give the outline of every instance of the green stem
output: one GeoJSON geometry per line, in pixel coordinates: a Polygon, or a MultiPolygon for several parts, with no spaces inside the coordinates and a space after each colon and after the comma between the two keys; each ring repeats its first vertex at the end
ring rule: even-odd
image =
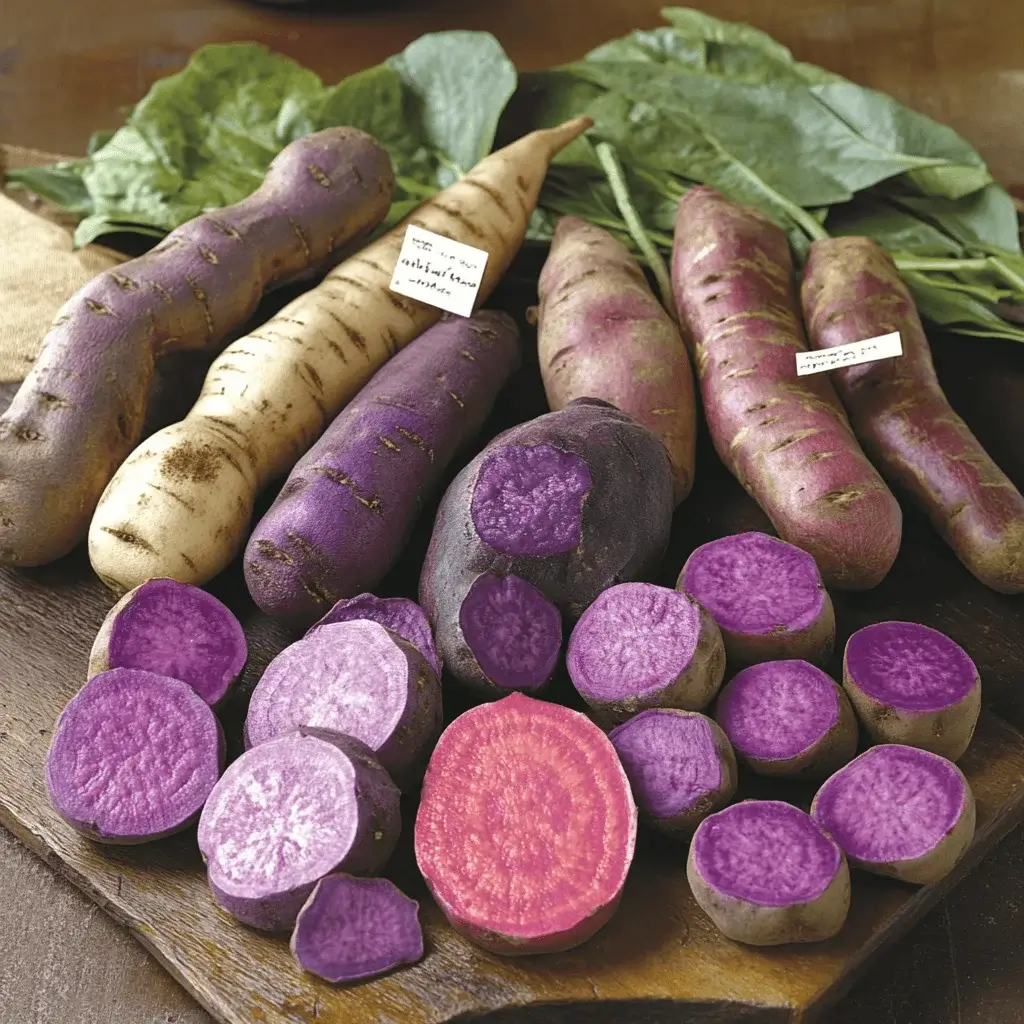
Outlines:
{"type": "Polygon", "coordinates": [[[1004,278],[1011,285],[1020,292],[1024,292],[1024,278],[1016,272],[1000,258],[992,255],[988,260],[991,264],[1004,278]]]}
{"type": "Polygon", "coordinates": [[[669,272],[661,254],[651,241],[632,203],[623,172],[612,147],[606,141],[596,145],[596,153],[607,176],[613,195],[631,236],[646,259],[657,281],[663,304],[674,321],[678,322],[678,313],[675,305],[669,272]]]}
{"type": "Polygon", "coordinates": [[[976,270],[983,271],[989,267],[989,259],[978,259],[946,258],[931,257],[894,257],[894,263],[900,271],[953,272],[965,270],[976,270]]]}

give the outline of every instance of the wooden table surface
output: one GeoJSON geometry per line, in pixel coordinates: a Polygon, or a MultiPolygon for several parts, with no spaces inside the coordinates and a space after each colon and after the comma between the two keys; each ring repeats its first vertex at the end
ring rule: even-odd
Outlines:
{"type": "MultiPolygon", "coordinates": [[[[425,31],[454,28],[490,29],[523,70],[571,60],[605,39],[658,22],[658,1],[650,0],[442,0],[391,4],[363,3],[373,13],[311,14],[253,7],[233,0],[5,0],[0,25],[0,140],[50,151],[80,153],[91,131],[118,125],[119,110],[137,100],[157,77],[179,68],[193,49],[209,41],[258,40],[300,60],[329,81],[388,56],[425,31]]],[[[723,17],[746,20],[773,34],[799,56],[886,91],[956,128],[975,145],[1004,183],[1024,180],[1024,5],[989,0],[704,0],[703,9],[723,17]]],[[[0,1021],[9,1024],[209,1024],[209,1018],[138,945],[89,901],[0,830],[0,1021]]],[[[1024,1014],[1024,833],[1021,829],[860,983],[829,1019],[835,1024],[1020,1024],[1024,1014]]],[[[1003,427],[1021,436],[1024,378],[993,373],[961,398],[970,407],[1004,406],[1003,427]]]]}

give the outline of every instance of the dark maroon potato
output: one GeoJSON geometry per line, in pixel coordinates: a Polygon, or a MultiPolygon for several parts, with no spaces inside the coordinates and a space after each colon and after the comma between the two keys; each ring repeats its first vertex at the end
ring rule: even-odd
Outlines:
{"type": "Polygon", "coordinates": [[[332,874],[319,881],[298,916],[290,943],[291,951],[303,969],[333,983],[349,982],[377,976],[402,965],[415,963],[423,957],[423,936],[418,917],[419,903],[405,896],[390,880],[379,878],[361,878],[344,874],[332,874]]]}
{"type": "Polygon", "coordinates": [[[52,805],[71,826],[100,843],[138,844],[179,832],[194,821],[217,782],[224,764],[226,746],[219,722],[209,707],[185,682],[138,669],[114,668],[91,679],[70,701],[58,719],[46,761],[46,781],[52,805]]]}
{"type": "Polygon", "coordinates": [[[401,827],[398,788],[367,747],[351,737],[303,729],[250,749],[230,765],[210,795],[199,821],[198,844],[207,866],[209,886],[218,904],[240,921],[255,928],[274,932],[289,929],[318,881],[334,871],[372,875],[384,866],[394,849],[401,827]]]}
{"type": "Polygon", "coordinates": [[[218,705],[241,673],[247,660],[247,645],[244,631],[233,613],[220,601],[200,588],[164,578],[149,580],[125,594],[113,607],[102,624],[91,651],[88,672],[90,678],[111,668],[119,667],[141,669],[187,682],[209,705],[218,705]]]}

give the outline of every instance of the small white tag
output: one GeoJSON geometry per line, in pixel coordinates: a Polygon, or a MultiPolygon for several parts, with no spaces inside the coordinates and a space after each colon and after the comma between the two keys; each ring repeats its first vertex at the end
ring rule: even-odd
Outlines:
{"type": "Polygon", "coordinates": [[[796,365],[797,375],[805,375],[828,371],[868,362],[902,355],[901,337],[898,331],[888,334],[857,342],[825,349],[796,353],[796,365]]]}
{"type": "Polygon", "coordinates": [[[471,316],[488,257],[487,252],[410,224],[406,229],[402,246],[390,285],[392,291],[464,317],[471,316]]]}

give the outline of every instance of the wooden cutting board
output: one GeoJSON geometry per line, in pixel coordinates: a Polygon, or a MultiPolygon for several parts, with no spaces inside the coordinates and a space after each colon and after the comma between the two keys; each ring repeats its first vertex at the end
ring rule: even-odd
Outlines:
{"type": "MultiPolygon", "coordinates": [[[[569,953],[507,960],[478,950],[450,930],[417,875],[411,849],[412,804],[405,808],[405,835],[387,873],[421,904],[427,951],[423,962],[384,978],[343,989],[323,984],[297,970],[284,942],[247,930],[219,911],[208,892],[193,832],[144,847],[101,848],[79,837],[51,810],[44,791],[43,764],[54,719],[85,678],[88,650],[113,597],[93,576],[82,550],[47,568],[0,574],[0,821],[130,930],[216,1019],[226,1024],[332,1022],[351,1024],[434,1024],[455,1020],[579,1022],[777,1021],[812,1021],[845,992],[863,966],[899,937],[1024,817],[1024,738],[1014,725],[1024,723],[1024,702],[1017,693],[1024,661],[1024,603],[989,592],[963,570],[921,517],[909,513],[903,549],[891,576],[871,594],[836,595],[840,645],[859,626],[885,618],[911,618],[944,630],[965,646],[979,664],[987,707],[963,766],[978,801],[978,831],[974,844],[951,876],[935,887],[917,888],[855,872],[851,914],[841,934],[827,943],[770,950],[749,949],[722,938],[692,900],[685,878],[685,847],[644,832],[620,910],[595,938],[569,953]]],[[[671,585],[688,552],[710,537],[766,525],[760,513],[720,465],[702,437],[697,489],[680,511],[660,582],[671,585]]],[[[292,638],[253,608],[237,564],[210,587],[238,613],[250,640],[250,666],[222,718],[235,747],[248,695],[267,662],[292,638]]],[[[1019,387],[996,399],[984,392],[986,378],[971,392],[965,354],[970,341],[943,342],[944,368],[965,408],[977,413],[985,441],[1024,398],[1019,387]]],[[[500,401],[485,434],[545,411],[536,365],[530,361],[500,401]]],[[[403,561],[378,592],[412,596],[429,529],[429,510],[403,561]]],[[[538,267],[526,257],[494,300],[522,320],[538,267]]],[[[807,807],[812,789],[744,777],[740,787],[746,795],[776,794],[807,807]]],[[[992,348],[1022,383],[1024,350],[992,348]]],[[[462,708],[457,691],[446,692],[449,719],[462,708]]],[[[1007,458],[1005,466],[1021,486],[1020,462],[1007,458]]],[[[572,701],[571,687],[561,678],[558,696],[572,701]]]]}

